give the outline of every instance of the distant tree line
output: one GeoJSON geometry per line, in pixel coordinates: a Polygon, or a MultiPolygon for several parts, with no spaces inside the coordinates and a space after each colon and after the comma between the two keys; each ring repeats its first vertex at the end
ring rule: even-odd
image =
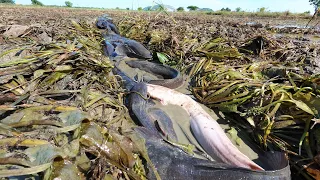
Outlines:
{"type": "Polygon", "coordinates": [[[65,1],[65,5],[68,7],[72,7],[73,5],[73,3],[69,1],[65,1]]]}
{"type": "MultiPolygon", "coordinates": [[[[34,5],[40,6],[44,6],[44,4],[38,0],[31,0],[31,4],[34,5]]],[[[15,1],[13,0],[0,0],[0,3],[2,3],[15,4],[15,1]]],[[[72,7],[73,5],[74,4],[70,1],[65,1],[65,5],[68,7],[72,7]]]]}
{"type": "Polygon", "coordinates": [[[182,12],[180,11],[184,11],[184,8],[183,7],[179,7],[178,9],[177,7],[177,11],[182,12]]]}
{"type": "Polygon", "coordinates": [[[196,6],[188,6],[187,9],[191,10],[189,11],[194,11],[200,8],[196,6]]]}
{"type": "MultiPolygon", "coordinates": [[[[317,15],[320,15],[320,0],[309,0],[310,4],[314,6],[316,10],[319,14],[317,15]]],[[[186,8],[190,11],[193,11],[200,10],[200,8],[196,6],[192,5],[191,5],[186,8]]],[[[269,11],[268,11],[266,7],[261,7],[260,9],[259,7],[257,11],[261,13],[267,12],[271,12],[269,11]]],[[[229,11],[227,12],[233,11],[229,8],[228,7],[220,9],[220,11],[229,11]]],[[[238,6],[235,10],[235,12],[245,12],[239,7],[238,6]]],[[[175,10],[179,11],[184,11],[184,8],[182,7],[180,7],[175,10]]],[[[304,14],[309,14],[310,12],[311,11],[308,11],[304,12],[304,14]]],[[[287,11],[285,12],[289,13],[291,12],[287,11]]],[[[205,9],[207,8],[203,8],[201,9],[205,9]]]]}
{"type": "Polygon", "coordinates": [[[6,3],[11,4],[15,4],[15,1],[13,0],[0,0],[0,3],[6,3]]]}
{"type": "Polygon", "coordinates": [[[37,0],[31,0],[32,5],[43,6],[45,5],[41,2],[37,0]]]}
{"type": "Polygon", "coordinates": [[[227,7],[228,8],[223,8],[219,11],[231,11],[231,9],[227,7]]]}
{"type": "MultiPolygon", "coordinates": [[[[317,15],[319,16],[320,14],[320,0],[309,0],[309,3],[314,6],[315,10],[315,12],[314,16],[317,15]]],[[[191,5],[186,8],[190,11],[202,10],[203,11],[209,11],[206,9],[209,9],[211,11],[213,10],[209,8],[202,8],[192,5],[191,5]]],[[[40,6],[44,6],[44,4],[38,0],[31,0],[31,4],[34,5],[40,6]]],[[[15,0],[0,0],[0,4],[1,3],[15,4],[15,0]]],[[[268,9],[264,7],[263,7],[257,9],[257,11],[261,13],[267,12],[271,12],[266,10],[268,9]]],[[[65,1],[65,6],[69,7],[73,7],[73,3],[70,1],[65,1]]],[[[220,9],[220,11],[225,11],[229,12],[233,10],[227,7],[225,8],[220,9]]],[[[245,12],[239,7],[238,7],[233,11],[237,12],[245,12]]],[[[137,10],[141,11],[144,10],[151,10],[151,7],[149,7],[150,9],[139,7],[137,10]]],[[[180,12],[186,10],[182,7],[178,7],[176,10],[180,12]]],[[[307,11],[303,13],[306,14],[310,14],[310,11],[307,11]]],[[[130,10],[130,8],[126,8],[126,10],[130,10]]],[[[165,8],[161,6],[160,6],[159,8],[165,8]]],[[[118,6],[116,9],[120,9],[118,6]]],[[[286,12],[290,13],[289,11],[286,12]]]]}

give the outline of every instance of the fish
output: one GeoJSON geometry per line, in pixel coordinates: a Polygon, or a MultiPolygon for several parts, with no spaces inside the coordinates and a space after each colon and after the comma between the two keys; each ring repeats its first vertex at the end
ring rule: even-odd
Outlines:
{"type": "Polygon", "coordinates": [[[177,142],[177,136],[174,130],[172,121],[166,113],[160,109],[148,106],[147,97],[147,87],[145,83],[136,83],[131,90],[131,94],[129,96],[129,109],[135,116],[142,125],[148,129],[154,132],[159,132],[164,138],[168,138],[173,141],[177,142]]]}
{"type": "MultiPolygon", "coordinates": [[[[130,109],[134,109],[136,116],[140,118],[145,127],[138,127],[134,129],[145,139],[148,155],[163,179],[221,179],[223,178],[230,179],[290,179],[290,169],[288,161],[284,153],[278,152],[274,152],[264,155],[265,162],[260,165],[255,163],[237,149],[231,142],[216,121],[215,121],[190,97],[163,86],[135,82],[124,73],[116,66],[112,71],[123,78],[125,87],[129,90],[136,91],[142,93],[139,100],[136,92],[130,109]],[[217,162],[202,159],[198,159],[187,154],[180,149],[165,142],[163,137],[159,133],[159,128],[154,126],[157,119],[157,111],[156,116],[149,115],[148,106],[150,100],[146,100],[146,91],[153,99],[157,99],[164,104],[168,103],[180,106],[185,109],[191,118],[191,128],[196,138],[208,154],[217,158],[217,162]]],[[[124,38],[114,33],[105,36],[105,40],[109,42],[113,47],[115,52],[129,57],[134,55],[137,57],[152,58],[151,53],[145,48],[139,49],[139,45],[135,46],[135,41],[124,38]]],[[[147,173],[148,179],[155,179],[155,175],[148,165],[149,170],[147,173]]],[[[160,123],[160,133],[165,126],[170,126],[170,123],[160,123]]]]}
{"type": "Polygon", "coordinates": [[[136,82],[132,79],[125,73],[119,68],[119,63],[122,61],[118,61],[114,64],[114,68],[112,68],[112,71],[114,75],[117,75],[122,78],[120,79],[123,81],[123,85],[126,90],[130,91],[137,83],[138,82],[136,82]]]}
{"type": "Polygon", "coordinates": [[[174,130],[172,121],[166,113],[160,109],[152,107],[156,104],[152,100],[147,98],[147,88],[145,83],[138,83],[132,80],[129,76],[122,72],[118,66],[120,62],[119,60],[115,65],[113,69],[113,73],[118,75],[123,79],[125,88],[131,92],[128,99],[128,107],[129,111],[133,114],[139,123],[145,127],[155,132],[159,132],[162,136],[162,137],[170,140],[176,143],[178,139],[174,130]]]}
{"type": "Polygon", "coordinates": [[[111,57],[113,57],[117,56],[117,52],[116,54],[114,46],[109,42],[107,41],[104,41],[103,50],[105,55],[111,57]]]}
{"type": "MultiPolygon", "coordinates": [[[[105,33],[103,34],[104,40],[103,46],[109,45],[110,44],[112,45],[117,56],[122,57],[127,57],[143,59],[151,59],[152,55],[150,51],[140,43],[134,40],[129,39],[121,36],[119,34],[113,33],[105,33]]],[[[104,55],[111,57],[109,56],[114,52],[107,52],[109,53],[104,55]]]]}
{"type": "Polygon", "coordinates": [[[106,14],[98,18],[96,22],[96,26],[100,29],[107,29],[108,31],[103,33],[104,41],[103,45],[104,53],[107,56],[112,58],[117,56],[122,57],[131,57],[136,58],[149,59],[152,57],[150,51],[146,49],[143,45],[138,42],[121,36],[118,29],[117,28],[114,24],[111,18],[106,14]]]}
{"type": "Polygon", "coordinates": [[[264,169],[255,163],[244,154],[235,146],[232,143],[218,123],[194,100],[191,97],[171,89],[161,86],[151,84],[147,84],[147,91],[148,95],[154,99],[158,99],[163,104],[171,104],[179,106],[186,110],[186,111],[190,117],[191,130],[194,135],[199,143],[208,154],[215,159],[228,164],[249,169],[258,170],[262,170],[264,169]]]}
{"type": "MultiPolygon", "coordinates": [[[[219,179],[225,178],[230,179],[284,179],[282,180],[290,179],[290,168],[286,156],[280,152],[268,153],[262,156],[261,166],[255,164],[249,158],[249,162],[254,164],[257,168],[240,167],[231,163],[219,162],[219,158],[217,162],[195,158],[189,155],[180,149],[169,144],[163,140],[163,136],[159,135],[159,130],[155,128],[151,122],[154,120],[149,120],[147,127],[141,127],[135,128],[139,134],[141,134],[146,140],[146,145],[150,159],[155,166],[162,179],[219,179]]],[[[139,86],[136,86],[138,83],[134,81],[119,69],[115,64],[114,73],[122,77],[125,85],[130,91],[137,90],[144,96],[143,97],[147,97],[145,93],[145,86],[141,82],[139,86]],[[140,89],[144,91],[141,93],[140,89]]],[[[148,103],[145,99],[138,95],[141,99],[143,104],[132,104],[131,106],[137,105],[136,111],[141,113],[142,111],[148,103]]],[[[148,179],[156,179],[151,167],[147,166],[150,170],[148,174],[148,179]]],[[[230,155],[239,153],[237,149],[236,153],[227,151],[230,155]]],[[[142,121],[147,120],[141,118],[147,115],[143,114],[140,118],[142,121]]],[[[148,89],[152,85],[146,84],[148,93],[148,89]]],[[[221,146],[217,147],[220,148],[226,143],[222,142],[221,146]]],[[[235,150],[232,147],[231,151],[235,150]]]]}
{"type": "MultiPolygon", "coordinates": [[[[173,142],[178,142],[178,138],[173,127],[173,122],[167,114],[162,110],[158,108],[156,108],[150,107],[149,109],[148,107],[147,113],[151,116],[154,121],[157,128],[164,137],[169,140],[173,142]]],[[[148,103],[149,105],[151,104],[149,103],[148,103]]]]}
{"type": "Polygon", "coordinates": [[[159,85],[173,89],[175,89],[183,85],[184,80],[182,76],[179,71],[167,65],[160,64],[146,61],[136,60],[132,60],[130,61],[126,61],[127,65],[133,68],[137,68],[161,77],[164,79],[152,80],[148,81],[147,83],[158,85],[159,85]]]}
{"type": "Polygon", "coordinates": [[[144,46],[140,43],[134,40],[129,39],[125,39],[123,46],[124,46],[126,50],[126,54],[128,57],[144,59],[151,59],[152,57],[152,55],[150,51],[144,46]]]}
{"type": "MultiPolygon", "coordinates": [[[[285,153],[281,152],[266,152],[261,155],[261,163],[264,165],[265,171],[253,170],[248,169],[203,159],[199,159],[191,156],[180,149],[167,143],[156,135],[151,131],[143,127],[138,127],[133,130],[138,133],[140,137],[144,138],[148,155],[150,159],[161,179],[172,180],[185,180],[189,179],[202,180],[215,179],[238,180],[242,179],[245,180],[287,180],[291,179],[290,175],[291,175],[288,159],[285,153]]],[[[150,165],[146,166],[149,170],[147,174],[147,179],[157,179],[150,165]]]]}
{"type": "Polygon", "coordinates": [[[106,14],[102,16],[97,18],[96,25],[99,29],[106,29],[110,32],[109,33],[111,32],[116,34],[120,34],[118,28],[117,30],[116,24],[115,26],[111,17],[108,17],[110,16],[106,14]]]}

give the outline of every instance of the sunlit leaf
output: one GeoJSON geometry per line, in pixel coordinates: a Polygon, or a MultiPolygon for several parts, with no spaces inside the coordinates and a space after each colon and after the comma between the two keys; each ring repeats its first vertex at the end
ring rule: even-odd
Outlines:
{"type": "Polygon", "coordinates": [[[157,52],[157,56],[159,60],[162,64],[168,63],[169,61],[170,60],[166,57],[168,56],[163,53],[157,52]]]}

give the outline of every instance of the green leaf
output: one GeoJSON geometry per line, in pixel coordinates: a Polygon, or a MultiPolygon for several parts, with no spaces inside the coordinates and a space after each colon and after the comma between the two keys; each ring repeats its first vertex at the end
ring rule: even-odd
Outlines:
{"type": "Polygon", "coordinates": [[[58,71],[68,71],[72,70],[72,66],[68,65],[59,65],[61,66],[57,66],[55,69],[56,73],[58,71]]]}
{"type": "Polygon", "coordinates": [[[86,113],[82,111],[78,110],[73,110],[75,111],[68,111],[60,113],[58,116],[65,125],[68,126],[72,125],[79,124],[84,120],[86,119],[90,119],[89,115],[86,113]]]}
{"type": "Polygon", "coordinates": [[[59,156],[61,157],[65,157],[65,156],[61,149],[50,144],[44,144],[46,145],[41,145],[33,147],[26,149],[24,153],[27,155],[32,164],[36,166],[39,165],[43,164],[50,163],[54,160],[53,159],[59,156]]]}
{"type": "Polygon", "coordinates": [[[72,164],[72,162],[66,160],[62,160],[60,161],[56,161],[53,163],[53,167],[54,171],[51,174],[49,179],[59,179],[63,180],[72,179],[84,180],[85,179],[84,175],[80,172],[76,165],[72,164]]]}
{"type": "Polygon", "coordinates": [[[160,62],[164,64],[167,62],[169,62],[169,60],[166,55],[167,54],[157,52],[157,56],[160,62]]]}
{"type": "Polygon", "coordinates": [[[308,105],[301,101],[296,100],[292,99],[291,100],[287,100],[285,101],[291,102],[295,104],[296,104],[297,107],[306,112],[312,115],[316,115],[314,113],[308,105]]]}
{"type": "Polygon", "coordinates": [[[47,163],[38,166],[34,166],[30,168],[13,169],[11,170],[4,170],[0,171],[0,178],[5,177],[19,176],[24,175],[33,174],[44,171],[50,167],[52,163],[47,163]]]}
{"type": "Polygon", "coordinates": [[[42,82],[40,85],[41,87],[45,86],[49,86],[53,84],[59,80],[63,78],[68,74],[66,73],[58,72],[54,72],[51,74],[43,81],[42,82]]]}
{"type": "Polygon", "coordinates": [[[255,123],[253,117],[247,117],[246,119],[248,123],[249,121],[249,124],[253,126],[254,127],[255,127],[255,123]]]}

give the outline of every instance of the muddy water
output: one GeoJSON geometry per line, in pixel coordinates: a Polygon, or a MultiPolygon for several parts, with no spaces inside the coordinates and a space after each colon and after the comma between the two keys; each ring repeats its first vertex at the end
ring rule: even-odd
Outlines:
{"type": "MultiPolygon", "coordinates": [[[[193,144],[201,149],[201,147],[193,136],[190,127],[190,120],[189,116],[184,109],[179,106],[173,105],[162,105],[157,101],[155,106],[165,111],[173,121],[175,131],[178,137],[179,143],[184,144],[193,144]]],[[[237,135],[231,135],[227,132],[230,128],[228,121],[222,113],[217,111],[217,112],[214,111],[201,104],[200,104],[206,112],[208,112],[214,120],[217,120],[222,129],[224,129],[227,135],[235,146],[243,153],[253,160],[258,158],[258,154],[253,150],[254,144],[248,140],[244,132],[237,132],[236,131],[237,135]]],[[[156,79],[154,76],[146,72],[135,69],[128,66],[122,61],[119,66],[124,72],[132,78],[137,75],[140,76],[148,76],[156,79]]],[[[189,82],[185,81],[183,86],[182,86],[176,90],[180,92],[189,95],[194,98],[189,90],[188,91],[189,82]]],[[[204,158],[205,157],[196,156],[200,158],[204,158]]],[[[131,59],[125,59],[128,60],[133,60],[131,59]]]]}
{"type": "Polygon", "coordinates": [[[298,34],[282,33],[278,33],[274,34],[274,36],[275,38],[288,37],[295,40],[296,41],[307,41],[312,43],[316,43],[319,44],[320,42],[320,35],[304,34],[298,34]]]}

